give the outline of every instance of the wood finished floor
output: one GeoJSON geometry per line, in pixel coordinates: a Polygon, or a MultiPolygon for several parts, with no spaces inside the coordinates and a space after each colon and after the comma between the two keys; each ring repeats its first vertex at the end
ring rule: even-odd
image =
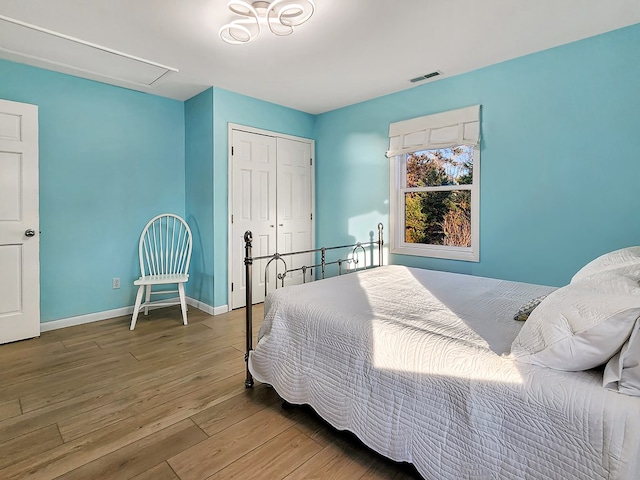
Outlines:
{"type": "MultiPolygon", "coordinates": [[[[141,316],[135,331],[129,332],[129,316],[43,333],[40,338],[0,346],[0,479],[4,479],[169,480],[232,479],[420,479],[411,465],[393,463],[364,447],[353,435],[332,429],[306,407],[282,408],[282,402],[272,388],[258,384],[252,389],[244,389],[244,309],[213,317],[191,307],[188,326],[182,327],[179,306],[150,312],[148,317],[141,316]]],[[[263,309],[257,305],[253,318],[261,319],[263,309]]]]}

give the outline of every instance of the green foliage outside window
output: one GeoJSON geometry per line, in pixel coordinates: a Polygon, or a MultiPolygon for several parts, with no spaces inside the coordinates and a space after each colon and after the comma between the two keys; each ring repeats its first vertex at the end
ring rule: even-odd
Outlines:
{"type": "MultiPolygon", "coordinates": [[[[467,189],[428,189],[405,193],[405,242],[411,243],[471,247],[471,191],[467,189]]],[[[460,146],[455,148],[438,149],[418,152],[408,155],[406,165],[406,188],[418,188],[469,185],[473,184],[473,147],[460,146]]]]}

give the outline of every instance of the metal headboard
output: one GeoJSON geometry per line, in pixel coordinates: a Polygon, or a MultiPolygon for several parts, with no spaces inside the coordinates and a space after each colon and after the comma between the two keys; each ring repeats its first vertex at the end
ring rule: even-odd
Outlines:
{"type": "Polygon", "coordinates": [[[246,301],[245,305],[246,315],[246,348],[245,361],[247,365],[245,387],[249,388],[253,386],[254,382],[248,367],[249,352],[253,349],[253,326],[252,303],[253,296],[252,277],[253,262],[263,260],[268,260],[264,270],[265,288],[265,298],[268,293],[268,285],[267,281],[269,269],[272,263],[281,263],[284,267],[284,271],[280,273],[276,272],[275,288],[278,289],[278,279],[283,287],[286,276],[298,271],[302,272],[303,283],[306,283],[307,270],[320,269],[320,278],[324,280],[326,273],[326,267],[332,265],[338,265],[338,274],[342,275],[344,266],[353,266],[352,271],[358,271],[383,265],[383,224],[378,223],[378,240],[364,243],[360,242],[353,244],[319,248],[294,252],[252,257],[252,244],[253,238],[251,230],[244,233],[245,251],[245,256],[244,260],[245,270],[246,301]],[[320,254],[320,262],[312,265],[306,265],[296,268],[288,268],[285,258],[312,253],[320,254]],[[347,257],[327,262],[327,251],[351,249],[347,257]],[[378,250],[378,264],[366,266],[367,247],[373,255],[375,246],[378,250]],[[358,255],[361,251],[365,258],[363,267],[358,266],[360,261],[358,255]]]}

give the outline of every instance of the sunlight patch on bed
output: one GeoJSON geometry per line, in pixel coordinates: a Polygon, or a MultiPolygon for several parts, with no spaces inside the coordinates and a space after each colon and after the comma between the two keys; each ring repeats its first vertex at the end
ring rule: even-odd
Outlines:
{"type": "Polygon", "coordinates": [[[374,368],[401,373],[414,375],[418,378],[424,376],[432,376],[448,378],[455,378],[476,382],[491,382],[517,384],[523,384],[523,379],[521,373],[513,362],[494,354],[494,359],[487,353],[475,355],[454,344],[454,340],[441,337],[431,337],[428,343],[415,339],[409,338],[407,342],[398,340],[399,333],[390,331],[385,321],[374,320],[372,324],[372,363],[374,368]]]}
{"type": "Polygon", "coordinates": [[[426,288],[417,278],[404,276],[390,280],[404,295],[385,294],[386,287],[369,284],[368,278],[360,278],[361,285],[372,311],[370,326],[371,361],[374,368],[411,376],[420,382],[425,377],[455,378],[472,382],[493,382],[515,384],[524,384],[523,377],[514,362],[498,354],[492,350],[487,340],[494,332],[496,325],[491,322],[473,322],[468,319],[476,311],[483,310],[479,302],[470,302],[468,309],[460,307],[460,296],[451,291],[452,286],[443,281],[436,287],[426,288]]]}

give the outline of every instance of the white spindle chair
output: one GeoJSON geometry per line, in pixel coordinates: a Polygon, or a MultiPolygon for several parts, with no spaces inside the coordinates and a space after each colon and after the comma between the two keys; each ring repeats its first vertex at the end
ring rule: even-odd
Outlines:
{"type": "Polygon", "coordinates": [[[133,283],[138,287],[134,310],[131,322],[130,330],[134,330],[140,309],[143,308],[146,316],[150,307],[157,307],[181,304],[183,324],[187,326],[187,310],[184,284],[189,280],[188,272],[192,250],[192,236],[190,228],[182,218],[173,214],[161,214],[150,220],[144,228],[139,241],[139,258],[141,273],[141,277],[133,283]],[[151,294],[179,293],[179,301],[168,300],[151,303],[151,294]],[[162,285],[177,284],[177,290],[164,290],[152,291],[152,286],[162,285]],[[145,303],[141,302],[146,289],[145,303]]]}

